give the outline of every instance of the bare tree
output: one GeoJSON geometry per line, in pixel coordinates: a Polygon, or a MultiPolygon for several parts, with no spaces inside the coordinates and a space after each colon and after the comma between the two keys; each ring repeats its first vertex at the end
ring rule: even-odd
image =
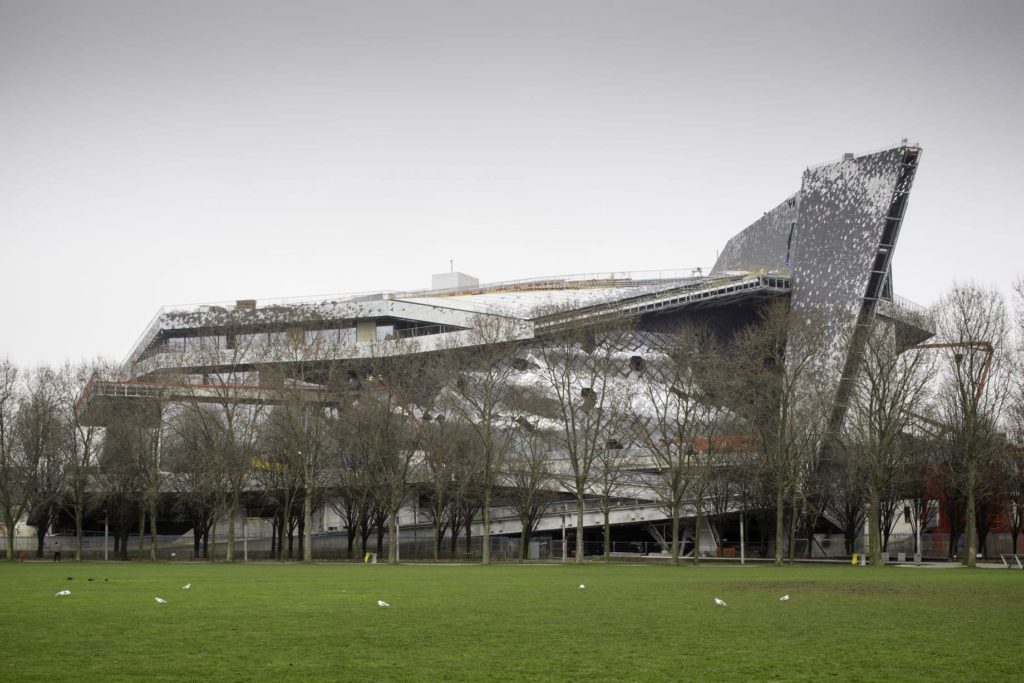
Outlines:
{"type": "Polygon", "coordinates": [[[926,401],[928,387],[934,374],[934,364],[923,349],[909,349],[900,354],[892,328],[876,320],[866,335],[860,371],[853,383],[845,426],[844,442],[861,463],[867,485],[869,537],[868,555],[873,566],[882,566],[883,536],[887,538],[900,497],[897,483],[907,464],[912,446],[904,436],[926,401]]]}
{"type": "Polygon", "coordinates": [[[495,316],[478,318],[460,340],[460,347],[447,350],[440,358],[439,370],[446,383],[439,397],[439,409],[468,426],[474,438],[473,451],[480,460],[483,529],[482,564],[490,563],[490,535],[492,499],[497,481],[502,472],[510,443],[509,416],[505,415],[515,373],[514,361],[520,356],[520,344],[516,341],[522,334],[520,323],[515,319],[495,316]]]}
{"type": "Polygon", "coordinates": [[[654,471],[654,490],[671,521],[671,556],[673,564],[678,564],[680,553],[680,519],[687,503],[692,497],[703,498],[708,471],[706,465],[711,453],[720,418],[720,410],[710,398],[708,387],[717,380],[713,375],[720,369],[718,351],[713,338],[707,330],[689,325],[658,338],[654,356],[643,364],[638,391],[632,402],[634,438],[650,454],[654,471]],[[704,453],[698,451],[702,444],[704,453]]]}
{"type": "Polygon", "coordinates": [[[482,508],[482,500],[483,478],[480,458],[476,457],[466,449],[458,449],[453,464],[454,474],[450,505],[451,546],[449,552],[452,559],[458,557],[457,542],[460,531],[465,531],[463,558],[470,559],[472,548],[472,525],[482,508]]]}
{"type": "Polygon", "coordinates": [[[37,538],[36,557],[42,557],[45,536],[59,513],[65,491],[65,439],[67,435],[61,422],[60,406],[55,373],[49,367],[39,367],[26,376],[25,389],[18,409],[17,434],[28,477],[28,496],[26,509],[29,524],[35,527],[37,538]]]}
{"type": "Polygon", "coordinates": [[[339,360],[343,350],[336,338],[317,330],[309,330],[292,336],[279,352],[277,359],[284,364],[286,375],[278,390],[280,397],[270,423],[275,433],[278,452],[295,463],[295,470],[301,475],[302,493],[302,527],[303,531],[302,552],[304,561],[312,562],[312,510],[322,500],[326,479],[328,453],[333,446],[333,425],[340,413],[344,384],[339,360]]]}
{"type": "Polygon", "coordinates": [[[367,460],[375,499],[381,501],[380,510],[389,521],[389,538],[388,559],[390,563],[398,562],[398,514],[409,493],[410,475],[420,444],[421,432],[417,425],[417,400],[424,388],[420,361],[415,354],[416,346],[408,340],[376,342],[370,356],[364,363],[365,380],[357,398],[348,409],[348,447],[364,455],[367,460]]]}
{"type": "Polygon", "coordinates": [[[914,538],[915,557],[924,553],[919,546],[918,539],[921,533],[936,522],[937,506],[934,505],[933,488],[941,478],[941,474],[936,465],[934,436],[919,432],[912,437],[913,446],[909,448],[910,456],[904,468],[900,487],[903,492],[909,508],[909,521],[914,538]]]}
{"type": "Polygon", "coordinates": [[[334,426],[335,457],[332,464],[340,498],[339,502],[335,504],[335,510],[344,517],[347,527],[347,556],[352,559],[355,537],[361,537],[360,551],[363,556],[366,552],[369,530],[372,489],[372,461],[369,454],[357,447],[357,440],[349,437],[350,431],[359,428],[359,410],[349,408],[343,412],[340,419],[334,426]]]}
{"type": "Polygon", "coordinates": [[[293,434],[294,425],[290,424],[292,416],[285,411],[276,409],[269,414],[267,422],[261,434],[261,455],[253,461],[253,477],[273,506],[277,541],[275,558],[279,560],[294,559],[292,531],[299,523],[295,518],[298,502],[303,499],[304,481],[301,456],[297,451],[301,450],[302,442],[298,442],[293,434]],[[288,551],[285,555],[283,539],[288,535],[288,551]]]}
{"type": "Polygon", "coordinates": [[[1014,362],[1013,383],[1011,387],[1011,398],[1008,411],[1010,427],[1011,443],[1007,449],[1005,458],[1007,503],[1006,513],[1013,535],[1012,543],[1013,553],[1017,554],[1019,536],[1024,529],[1024,371],[1024,302],[1024,278],[1018,277],[1013,286],[1014,295],[1015,321],[1014,327],[1016,334],[1013,358],[1014,362]]]}
{"type": "Polygon", "coordinates": [[[833,523],[842,531],[847,555],[852,555],[857,538],[863,532],[867,511],[867,479],[865,475],[865,466],[855,449],[842,448],[835,453],[832,463],[832,490],[827,511],[833,523]]]}
{"type": "MultiPolygon", "coordinates": [[[[193,532],[194,558],[209,558],[209,545],[210,533],[215,520],[222,511],[227,484],[224,480],[223,471],[217,464],[217,454],[220,450],[208,443],[203,431],[204,418],[198,418],[191,409],[186,409],[178,412],[171,421],[166,456],[166,468],[172,473],[173,487],[178,494],[177,506],[179,513],[191,523],[193,532]]],[[[209,406],[200,406],[198,410],[217,410],[209,406]]],[[[217,419],[211,416],[207,420],[217,419]]]]}
{"type": "Polygon", "coordinates": [[[619,418],[625,412],[614,404],[621,399],[622,393],[617,391],[621,369],[619,353],[632,339],[632,324],[623,321],[593,322],[569,318],[561,327],[544,338],[534,351],[541,362],[540,375],[557,411],[558,449],[564,457],[563,465],[557,473],[566,489],[577,499],[575,562],[582,563],[584,554],[584,512],[588,495],[594,483],[594,469],[599,457],[612,439],[620,438],[621,424],[619,418]]]}
{"type": "Polygon", "coordinates": [[[16,527],[27,505],[31,481],[31,467],[25,461],[16,432],[20,399],[19,369],[5,358],[0,363],[0,513],[2,513],[6,544],[6,558],[11,561],[15,560],[14,549],[14,542],[16,527]]]}
{"type": "Polygon", "coordinates": [[[775,563],[780,566],[783,562],[786,511],[796,509],[801,492],[798,485],[802,474],[812,471],[822,451],[832,401],[826,391],[828,369],[819,356],[823,346],[822,327],[814,321],[792,314],[785,303],[768,305],[760,322],[742,330],[736,335],[731,346],[733,364],[728,399],[729,405],[745,418],[758,439],[763,460],[761,473],[774,495],[775,519],[775,563]]]}
{"type": "Polygon", "coordinates": [[[973,285],[956,285],[937,305],[938,334],[942,344],[942,373],[937,398],[940,420],[946,427],[940,440],[942,459],[949,480],[963,496],[965,508],[964,531],[966,535],[964,552],[966,565],[975,566],[978,549],[976,517],[978,501],[987,496],[985,474],[1003,446],[1000,419],[1009,395],[1008,386],[1010,375],[1005,351],[1008,344],[1008,324],[1004,299],[998,291],[973,285]]]}
{"type": "Polygon", "coordinates": [[[101,362],[74,365],[66,364],[60,369],[57,379],[59,399],[64,427],[67,433],[63,442],[67,451],[67,486],[69,493],[69,507],[74,518],[76,535],[75,560],[82,560],[83,520],[90,500],[89,487],[97,469],[98,457],[102,444],[103,428],[83,419],[82,397],[91,379],[106,368],[108,364],[101,362]]]}
{"type": "Polygon", "coordinates": [[[1024,453],[1018,444],[1007,449],[1005,465],[1005,472],[1006,496],[1004,512],[1012,532],[1012,553],[1017,554],[1019,537],[1024,528],[1024,453]]]}
{"type": "MultiPolygon", "coordinates": [[[[597,504],[602,516],[602,554],[605,561],[610,561],[611,545],[611,526],[610,515],[617,502],[626,497],[624,489],[636,479],[629,467],[633,458],[623,439],[612,437],[606,444],[605,448],[598,450],[594,464],[591,489],[597,500],[597,504]]],[[[625,416],[626,412],[624,407],[610,408],[620,413],[611,419],[622,426],[615,431],[622,433],[627,429],[625,416]]],[[[625,401],[612,401],[608,403],[614,406],[625,406],[625,401]]]]}
{"type": "Polygon", "coordinates": [[[150,559],[157,559],[158,546],[157,519],[161,493],[165,475],[162,465],[165,421],[170,415],[168,405],[163,398],[147,398],[144,405],[126,406],[109,421],[105,442],[107,466],[117,473],[110,481],[117,486],[113,491],[114,495],[135,496],[134,501],[127,501],[123,505],[129,505],[133,502],[139,516],[139,553],[143,551],[146,518],[150,520],[150,559]]]}
{"type": "Polygon", "coordinates": [[[759,532],[758,553],[760,557],[768,557],[768,544],[769,538],[767,531],[773,528],[774,518],[772,511],[774,496],[769,479],[765,474],[764,461],[752,437],[749,443],[739,443],[740,447],[730,449],[732,480],[736,493],[737,501],[741,508],[741,525],[745,543],[749,544],[747,532],[750,520],[754,522],[759,532]]]}
{"type": "MultiPolygon", "coordinates": [[[[115,542],[114,553],[123,560],[128,560],[127,544],[133,523],[138,521],[140,515],[144,519],[146,510],[144,501],[142,464],[138,453],[145,448],[146,437],[138,420],[128,411],[119,411],[108,420],[107,430],[99,460],[99,471],[96,481],[96,506],[104,508],[113,525],[115,542]]],[[[144,527],[140,524],[140,544],[144,527]]]]}
{"type": "Polygon", "coordinates": [[[550,450],[553,439],[553,434],[540,429],[533,423],[524,420],[521,426],[515,433],[515,446],[506,463],[505,469],[509,487],[508,505],[515,513],[521,525],[519,556],[520,561],[528,559],[531,538],[539,522],[552,500],[554,480],[550,469],[550,450]]]}
{"type": "Polygon", "coordinates": [[[241,500],[252,475],[252,459],[258,452],[259,441],[274,390],[280,387],[282,377],[261,362],[273,359],[273,353],[284,340],[266,333],[251,333],[240,327],[228,326],[221,335],[196,338],[195,350],[182,355],[176,376],[168,379],[177,384],[197,419],[208,447],[216,448],[217,462],[227,485],[225,503],[228,531],[226,560],[235,560],[235,523],[241,500]],[[214,406],[216,410],[199,410],[203,405],[214,406]]]}
{"type": "Polygon", "coordinates": [[[435,561],[440,560],[440,547],[446,530],[454,524],[457,511],[458,480],[465,460],[474,457],[472,451],[476,444],[478,436],[475,430],[458,420],[446,419],[444,415],[433,415],[426,413],[420,423],[420,427],[424,457],[424,491],[426,503],[424,510],[430,519],[433,527],[432,555],[435,561]]]}

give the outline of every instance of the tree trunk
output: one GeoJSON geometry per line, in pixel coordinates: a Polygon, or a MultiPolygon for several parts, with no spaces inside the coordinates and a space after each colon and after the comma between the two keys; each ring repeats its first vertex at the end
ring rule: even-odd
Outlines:
{"type": "Polygon", "coordinates": [[[308,489],[303,499],[303,544],[302,553],[304,562],[312,562],[312,540],[311,501],[308,489]]]}
{"type": "Polygon", "coordinates": [[[271,552],[271,560],[281,560],[280,550],[281,546],[280,537],[280,526],[276,512],[272,519],[271,552]]]}
{"type": "Polygon", "coordinates": [[[701,512],[701,506],[698,501],[696,508],[695,521],[693,557],[692,560],[694,566],[699,565],[700,561],[701,526],[701,521],[702,517],[701,512]]]}
{"type": "Polygon", "coordinates": [[[389,523],[389,531],[388,560],[388,564],[397,564],[399,559],[398,554],[398,509],[391,511],[389,523]]]}
{"type": "Polygon", "coordinates": [[[777,485],[776,490],[776,510],[775,531],[774,554],[774,564],[781,567],[783,563],[784,514],[784,493],[782,485],[777,485]]]}
{"type": "Polygon", "coordinates": [[[603,511],[603,524],[604,528],[603,541],[603,554],[605,562],[610,562],[610,514],[607,506],[603,511]]]}
{"type": "Polygon", "coordinates": [[[435,520],[434,529],[433,558],[434,562],[438,562],[440,558],[440,546],[443,539],[443,530],[439,522],[435,520]]]}
{"type": "Polygon", "coordinates": [[[145,508],[140,506],[139,527],[138,552],[138,560],[141,561],[143,557],[144,551],[145,521],[145,508]]]}
{"type": "Polygon", "coordinates": [[[584,503],[582,495],[577,495],[577,507],[576,542],[575,563],[580,565],[583,561],[584,551],[584,503]]]}
{"type": "Polygon", "coordinates": [[[877,486],[873,484],[869,487],[869,530],[868,528],[870,550],[868,556],[871,566],[882,567],[881,549],[880,498],[877,486]]]}
{"type": "Polygon", "coordinates": [[[485,565],[490,564],[490,549],[489,545],[490,531],[490,492],[489,487],[485,487],[483,507],[483,523],[482,556],[481,563],[485,565]]]}
{"type": "Polygon", "coordinates": [[[790,510],[791,517],[789,526],[788,541],[788,553],[790,566],[795,563],[796,555],[796,547],[797,525],[799,518],[798,511],[798,505],[796,495],[791,499],[790,510]]]}
{"type": "Polygon", "coordinates": [[[83,532],[82,507],[76,503],[75,510],[75,528],[76,532],[75,555],[75,561],[82,561],[82,538],[83,532]]]}
{"type": "Polygon", "coordinates": [[[156,561],[158,553],[157,524],[157,514],[156,503],[154,500],[149,507],[151,507],[149,515],[150,519],[150,532],[151,536],[150,553],[150,557],[151,561],[156,561]]]}
{"type": "Polygon", "coordinates": [[[975,500],[974,485],[973,479],[969,479],[969,488],[967,496],[966,507],[965,533],[966,537],[964,546],[966,558],[962,558],[961,562],[969,567],[976,567],[977,544],[975,500]]]}
{"type": "Polygon", "coordinates": [[[238,495],[232,494],[228,512],[228,538],[226,556],[226,561],[230,562],[234,560],[235,530],[235,518],[238,506],[238,495]]]}
{"type": "Polygon", "coordinates": [[[673,565],[679,565],[679,535],[680,531],[679,514],[678,509],[674,509],[672,513],[671,547],[671,561],[673,565]]]}
{"type": "Polygon", "coordinates": [[[5,536],[6,558],[9,561],[15,561],[14,546],[15,522],[5,517],[6,532],[5,536]]]}

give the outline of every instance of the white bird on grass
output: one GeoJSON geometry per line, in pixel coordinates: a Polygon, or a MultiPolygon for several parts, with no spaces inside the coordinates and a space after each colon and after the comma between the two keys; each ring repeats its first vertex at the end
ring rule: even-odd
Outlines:
{"type": "Polygon", "coordinates": [[[585,589],[585,585],[583,584],[579,584],[578,588],[581,590],[585,589]]]}
{"type": "Polygon", "coordinates": [[[191,584],[189,583],[188,583],[183,586],[182,585],[182,590],[188,590],[191,588],[191,584]]]}
{"type": "Polygon", "coordinates": [[[781,602],[785,602],[789,600],[790,598],[791,597],[787,594],[779,598],[780,603],[781,602]]]}
{"type": "Polygon", "coordinates": [[[382,600],[377,600],[377,605],[382,608],[389,608],[390,606],[388,603],[382,600]]]}
{"type": "Polygon", "coordinates": [[[155,597],[154,599],[156,603],[161,604],[167,604],[166,600],[160,597],[155,597]]]}
{"type": "Polygon", "coordinates": [[[726,607],[727,603],[723,600],[719,598],[715,597],[714,600],[715,604],[722,607],[726,607]]]}
{"type": "Polygon", "coordinates": [[[54,595],[57,597],[63,597],[67,596],[71,594],[71,591],[66,589],[62,589],[64,590],[59,591],[54,595]]]}

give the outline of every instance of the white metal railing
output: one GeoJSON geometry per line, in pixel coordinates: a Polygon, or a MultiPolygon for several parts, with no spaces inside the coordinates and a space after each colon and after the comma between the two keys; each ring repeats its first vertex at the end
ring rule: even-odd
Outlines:
{"type": "Polygon", "coordinates": [[[928,317],[929,312],[928,308],[904,297],[894,294],[892,297],[892,304],[913,314],[923,317],[928,317]]]}
{"type": "MultiPolygon", "coordinates": [[[[545,276],[485,283],[470,289],[452,289],[384,290],[298,296],[256,300],[255,308],[325,303],[354,303],[370,298],[388,299],[411,298],[433,295],[446,295],[458,292],[482,292],[500,290],[531,289],[574,289],[589,286],[621,286],[626,283],[642,284],[660,281],[672,281],[701,280],[711,269],[702,267],[637,271],[616,271],[545,276]]],[[[201,312],[217,308],[227,311],[247,310],[247,306],[240,309],[237,300],[184,304],[172,304],[161,306],[132,346],[124,362],[125,366],[130,363],[142,352],[141,346],[154,336],[159,326],[161,317],[168,314],[201,312]]],[[[460,302],[461,308],[465,302],[460,302]]]]}
{"type": "MultiPolygon", "coordinates": [[[[853,153],[854,159],[881,153],[887,151],[904,147],[915,148],[920,148],[919,143],[911,143],[904,137],[900,142],[869,151],[853,153]]],[[[844,156],[826,161],[806,166],[807,170],[814,170],[846,160],[845,153],[844,156]]]]}
{"type": "MultiPolygon", "coordinates": [[[[590,282],[635,282],[639,283],[663,280],[699,280],[710,268],[694,267],[681,269],[666,269],[639,271],[612,271],[554,275],[484,283],[472,288],[388,290],[309,295],[256,300],[256,307],[286,306],[306,303],[337,302],[349,302],[366,297],[397,298],[449,293],[460,291],[483,291],[507,288],[512,289],[518,287],[526,288],[530,285],[552,289],[581,287],[590,282]]],[[[155,318],[168,313],[200,312],[205,308],[222,308],[230,312],[238,308],[237,301],[187,303],[161,306],[155,318]]]]}

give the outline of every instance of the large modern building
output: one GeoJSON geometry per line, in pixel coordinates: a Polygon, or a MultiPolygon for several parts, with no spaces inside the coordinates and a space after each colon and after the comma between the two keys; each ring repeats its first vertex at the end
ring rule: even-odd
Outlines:
{"type": "MultiPolygon", "coordinates": [[[[841,160],[807,168],[797,191],[727,241],[711,272],[624,272],[535,278],[487,284],[457,272],[434,276],[430,289],[277,301],[238,300],[233,302],[161,309],[140,335],[125,363],[125,379],[96,379],[83,397],[95,422],[103,423],[126,405],[141,405],[156,396],[172,401],[177,393],[194,398],[212,378],[228,372],[252,388],[238,400],[274,402],[276,389],[291,367],[285,347],[328,339],[336,357],[325,360],[355,362],[388,347],[389,341],[416,337],[415,354],[480,343],[472,330],[488,319],[501,320],[517,339],[539,344],[567,323],[627,317],[637,321],[641,331],[651,332],[681,320],[704,319],[720,330],[735,330],[754,321],[765,300],[789,298],[791,308],[825,327],[827,343],[819,356],[829,375],[827,391],[835,422],[841,421],[850,382],[857,370],[866,323],[875,316],[892,324],[897,345],[910,346],[933,334],[921,308],[896,296],[891,265],[922,149],[906,144],[865,155],[846,154],[841,160]]],[[[665,518],[656,501],[632,490],[633,506],[623,506],[615,521],[635,525],[665,518]]],[[[560,511],[553,511],[539,527],[552,530],[562,523],[560,511]]],[[[499,520],[494,529],[500,533],[517,533],[516,522],[499,520]]],[[[325,511],[320,522],[324,528],[338,525],[325,511]]]]}

